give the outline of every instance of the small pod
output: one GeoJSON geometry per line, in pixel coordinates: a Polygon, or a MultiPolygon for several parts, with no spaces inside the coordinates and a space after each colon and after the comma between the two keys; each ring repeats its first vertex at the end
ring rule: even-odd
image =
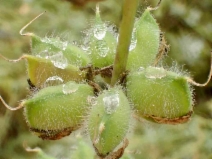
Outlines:
{"type": "Polygon", "coordinates": [[[126,87],[127,91],[127,95],[130,101],[134,104],[134,108],[136,112],[139,117],[145,117],[159,123],[174,124],[183,123],[189,120],[193,110],[192,91],[191,87],[187,80],[187,78],[183,76],[170,71],[167,71],[162,68],[152,67],[148,67],[148,68],[129,74],[127,78],[127,82],[126,87]]]}
{"type": "Polygon", "coordinates": [[[151,9],[147,8],[140,18],[135,24],[135,26],[132,35],[132,39],[131,43],[130,50],[128,57],[127,69],[130,70],[136,70],[140,67],[147,67],[154,63],[154,59],[155,60],[159,50],[160,36],[160,30],[158,25],[156,21],[150,13],[151,9]]]}
{"type": "Polygon", "coordinates": [[[85,54],[83,50],[74,45],[69,44],[67,41],[62,41],[59,37],[53,38],[55,37],[49,37],[41,38],[33,33],[23,33],[26,28],[33,22],[38,18],[46,12],[43,12],[36,17],[27,24],[20,30],[20,34],[23,36],[30,36],[31,38],[31,51],[34,56],[38,56],[42,58],[49,59],[50,59],[54,62],[55,66],[60,68],[64,68],[69,64],[75,65],[79,67],[88,65],[90,62],[90,60],[87,54],[85,54]]]}
{"type": "Polygon", "coordinates": [[[30,130],[43,139],[56,140],[68,135],[73,131],[80,127],[83,121],[84,117],[87,113],[89,105],[87,101],[89,96],[93,96],[93,88],[86,84],[78,84],[74,82],[69,82],[63,85],[53,86],[47,87],[41,90],[31,98],[22,102],[21,105],[24,106],[24,114],[27,122],[30,128],[30,130]]]}
{"type": "Polygon", "coordinates": [[[95,23],[92,29],[92,33],[89,38],[90,42],[89,51],[91,53],[89,53],[93,66],[100,68],[108,66],[113,64],[115,56],[115,52],[117,41],[116,43],[116,39],[112,33],[108,31],[108,29],[106,25],[101,19],[98,6],[97,5],[96,14],[95,23]]]}
{"type": "Polygon", "coordinates": [[[41,38],[32,33],[31,35],[30,33],[31,39],[31,51],[33,55],[43,58],[54,59],[56,56],[57,60],[56,58],[55,60],[60,62],[62,59],[63,63],[65,63],[75,65],[79,67],[83,66],[87,66],[90,62],[90,60],[88,56],[83,50],[76,46],[72,44],[68,44],[68,42],[66,41],[62,41],[58,38],[52,38],[44,37],[46,38],[41,38]],[[58,53],[59,55],[61,57],[58,57],[58,53]]]}
{"type": "Polygon", "coordinates": [[[38,88],[43,87],[44,84],[49,77],[57,76],[61,78],[64,81],[62,82],[75,81],[81,81],[85,79],[86,78],[86,74],[84,71],[80,71],[78,67],[69,64],[66,68],[63,69],[56,67],[55,66],[50,60],[37,57],[29,55],[24,55],[23,58],[25,58],[27,60],[27,64],[28,74],[30,80],[33,85],[38,88]]]}
{"type": "Polygon", "coordinates": [[[102,94],[98,96],[96,100],[97,100],[90,113],[89,119],[88,122],[88,131],[94,147],[97,153],[100,157],[104,157],[108,155],[123,141],[128,131],[130,122],[130,117],[131,111],[129,103],[127,98],[121,89],[113,88],[110,89],[105,91],[102,94]]]}

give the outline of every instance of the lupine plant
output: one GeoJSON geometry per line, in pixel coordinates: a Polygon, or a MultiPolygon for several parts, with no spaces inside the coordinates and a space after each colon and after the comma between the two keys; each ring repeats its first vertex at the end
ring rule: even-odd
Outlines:
{"type": "MultiPolygon", "coordinates": [[[[2,56],[2,58],[11,62],[16,62],[25,59],[27,63],[28,81],[30,89],[32,95],[28,98],[23,100],[18,107],[14,108],[6,104],[0,95],[0,99],[7,108],[11,110],[17,110],[24,107],[24,116],[31,132],[44,140],[57,140],[69,135],[73,132],[81,128],[85,129],[96,153],[99,158],[116,159],[121,158],[126,148],[130,142],[127,138],[129,133],[133,127],[133,120],[139,120],[143,118],[159,124],[180,124],[189,121],[193,112],[194,98],[192,85],[203,87],[210,81],[211,70],[208,79],[204,84],[197,83],[190,78],[188,73],[180,71],[172,66],[171,68],[163,67],[163,60],[169,48],[162,32],[156,20],[152,15],[153,11],[159,8],[161,0],[155,8],[148,7],[138,19],[135,19],[136,11],[139,4],[137,0],[124,0],[122,20],[119,28],[119,32],[117,33],[101,19],[99,5],[97,3],[95,20],[93,25],[87,32],[84,42],[81,46],[74,45],[62,40],[57,37],[48,37],[42,38],[32,33],[25,33],[25,29],[43,13],[38,16],[21,29],[20,34],[31,37],[31,55],[26,54],[15,60],[10,60],[2,56]]],[[[75,153],[77,159],[83,156],[92,158],[95,155],[91,152],[89,145],[80,138],[79,145],[83,150],[75,153]]],[[[33,149],[36,151],[42,154],[41,149],[33,149]]],[[[86,2],[83,1],[77,5],[81,5],[86,2]]],[[[26,148],[27,151],[32,151],[30,148],[26,148]]]]}

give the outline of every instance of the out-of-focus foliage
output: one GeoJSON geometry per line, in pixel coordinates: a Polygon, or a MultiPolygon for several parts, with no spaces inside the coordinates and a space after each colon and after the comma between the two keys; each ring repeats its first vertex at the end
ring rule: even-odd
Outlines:
{"type": "MultiPolygon", "coordinates": [[[[95,15],[95,5],[91,3],[82,9],[74,9],[70,3],[56,0],[44,0],[40,1],[32,0],[21,0],[17,1],[5,0],[0,0],[0,54],[12,59],[16,59],[24,53],[30,53],[29,37],[20,37],[19,31],[26,23],[45,10],[48,12],[30,26],[26,31],[31,31],[42,37],[52,35],[67,39],[71,42],[76,42],[80,44],[82,35],[81,31],[83,31],[91,25],[95,15]]],[[[145,121],[135,124],[135,135],[129,135],[130,146],[127,148],[126,153],[123,158],[148,159],[162,158],[166,159],[186,158],[205,159],[212,158],[212,120],[211,84],[204,88],[197,88],[195,92],[195,111],[197,115],[193,116],[190,122],[182,125],[170,126],[153,124],[145,121]]],[[[168,54],[168,59],[165,64],[168,65],[173,65],[173,61],[176,60],[180,68],[190,71],[196,81],[202,82],[206,81],[210,66],[210,51],[212,47],[212,0],[204,0],[200,1],[196,0],[191,1],[185,0],[163,0],[162,4],[158,10],[153,12],[170,46],[170,50],[168,54]]],[[[80,155],[93,156],[94,152],[91,143],[87,142],[78,137],[77,132],[68,137],[62,139],[58,141],[44,141],[31,134],[28,130],[21,110],[14,112],[7,111],[0,102],[0,159],[39,158],[75,158],[80,155]],[[29,147],[40,147],[43,153],[29,152],[25,151],[23,144],[25,141],[29,147]]],[[[10,63],[0,59],[0,95],[5,99],[7,103],[13,106],[17,106],[18,102],[29,94],[28,89],[26,71],[24,62],[14,63],[10,63]]],[[[102,19],[118,25],[121,19],[121,8],[122,0],[107,0],[100,3],[100,7],[102,19]]],[[[155,6],[158,0],[146,1],[141,0],[138,17],[148,5],[155,6]]],[[[77,158],[83,158],[82,156],[77,158]]]]}

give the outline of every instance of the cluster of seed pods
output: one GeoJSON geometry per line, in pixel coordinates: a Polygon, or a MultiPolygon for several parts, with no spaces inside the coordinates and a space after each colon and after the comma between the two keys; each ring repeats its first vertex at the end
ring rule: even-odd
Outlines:
{"type": "Polygon", "coordinates": [[[107,24],[102,21],[100,15],[99,8],[97,6],[95,22],[85,38],[86,46],[77,46],[61,40],[56,37],[49,37],[41,38],[32,33],[23,33],[27,26],[43,14],[41,14],[25,26],[20,32],[21,35],[31,37],[31,49],[32,55],[23,55],[19,60],[9,60],[2,56],[1,57],[9,61],[16,62],[25,59],[27,63],[28,79],[31,91],[35,92],[32,97],[22,101],[18,107],[12,108],[6,104],[0,96],[1,100],[8,109],[15,110],[24,107],[24,115],[27,123],[31,131],[40,138],[48,140],[56,140],[68,135],[72,132],[85,126],[97,155],[103,158],[117,158],[121,157],[128,143],[126,136],[130,129],[133,118],[144,118],[154,122],[166,124],[177,124],[187,122],[190,118],[193,111],[193,90],[191,85],[204,86],[209,82],[210,76],[205,84],[199,84],[195,82],[185,74],[160,67],[157,66],[158,62],[168,48],[161,33],[159,26],[151,14],[152,8],[147,8],[144,12],[141,17],[137,19],[134,25],[128,59],[127,68],[127,72],[114,88],[109,85],[111,79],[115,55],[118,36],[107,24]]]}

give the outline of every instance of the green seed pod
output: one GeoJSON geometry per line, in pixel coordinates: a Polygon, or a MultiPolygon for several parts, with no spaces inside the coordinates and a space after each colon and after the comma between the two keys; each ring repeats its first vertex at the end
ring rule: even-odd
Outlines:
{"type": "Polygon", "coordinates": [[[57,60],[61,60],[62,59],[64,64],[65,63],[70,64],[78,66],[85,66],[89,64],[90,62],[90,60],[87,54],[82,50],[78,47],[72,44],[68,44],[68,42],[64,42],[62,41],[58,38],[50,38],[44,37],[46,38],[41,38],[33,34],[31,34],[31,51],[33,55],[43,58],[54,58],[56,55],[57,60]],[[61,52],[60,59],[58,59],[58,57],[61,52]]]}
{"type": "Polygon", "coordinates": [[[89,64],[90,62],[90,60],[87,54],[84,53],[83,50],[82,50],[76,46],[70,44],[69,45],[67,41],[62,41],[59,37],[53,38],[54,37],[48,38],[49,37],[41,38],[33,33],[23,33],[24,30],[33,22],[38,18],[46,12],[43,12],[32,20],[27,24],[20,30],[20,34],[24,36],[30,36],[31,38],[31,50],[33,55],[36,56],[43,58],[48,59],[54,60],[56,62],[63,63],[63,66],[60,65],[59,67],[64,67],[69,64],[80,66],[85,66],[89,64]]]}
{"type": "Polygon", "coordinates": [[[192,104],[193,106],[192,95],[192,90],[185,76],[183,76],[170,71],[167,71],[162,68],[150,67],[130,74],[127,78],[127,95],[129,99],[133,102],[135,110],[139,117],[146,117],[152,119],[157,122],[160,123],[175,124],[187,122],[190,117],[193,109],[192,104]]]}
{"type": "Polygon", "coordinates": [[[68,135],[73,131],[79,128],[83,121],[84,117],[87,113],[88,109],[88,104],[87,99],[89,96],[93,96],[93,88],[86,84],[77,84],[74,82],[69,82],[63,85],[53,86],[47,87],[41,90],[30,99],[24,101],[20,104],[24,107],[24,114],[31,131],[38,135],[40,138],[45,139],[56,140],[68,135]]]}
{"type": "Polygon", "coordinates": [[[127,69],[132,70],[136,70],[140,67],[146,67],[151,65],[154,61],[158,52],[160,40],[160,30],[158,25],[156,21],[150,13],[151,9],[147,8],[145,11],[142,15],[140,19],[135,23],[135,26],[132,35],[132,39],[131,43],[130,50],[128,57],[127,69]]]}
{"type": "Polygon", "coordinates": [[[92,32],[89,38],[90,42],[89,47],[89,53],[93,66],[101,68],[104,67],[108,66],[113,64],[115,56],[116,42],[117,44],[116,39],[112,33],[108,31],[108,29],[105,23],[102,22],[99,11],[99,8],[97,7],[95,23],[94,28],[93,26],[92,32]]]}
{"type": "Polygon", "coordinates": [[[97,97],[97,100],[90,113],[88,124],[88,131],[94,147],[97,153],[100,157],[104,157],[108,155],[110,153],[122,142],[126,135],[128,131],[130,122],[130,116],[131,112],[130,107],[128,100],[122,90],[115,88],[113,88],[103,92],[102,94],[97,97]]]}
{"type": "Polygon", "coordinates": [[[10,62],[18,62],[21,60],[26,59],[28,65],[27,66],[28,75],[30,80],[28,81],[31,86],[34,87],[40,88],[48,86],[57,85],[65,82],[72,81],[78,81],[76,82],[82,81],[88,78],[90,78],[88,75],[88,70],[84,69],[85,70],[81,70],[76,66],[68,64],[69,65],[65,65],[61,62],[56,61],[48,59],[41,58],[34,56],[28,55],[24,55],[19,58],[20,59],[12,60],[8,59],[1,55],[0,56],[0,57],[10,62]]]}
{"type": "MultiPolygon", "coordinates": [[[[71,80],[74,81],[81,81],[86,78],[86,74],[84,71],[80,71],[77,67],[72,65],[67,65],[64,69],[56,67],[55,68],[55,64],[50,61],[50,60],[28,55],[24,55],[23,58],[25,58],[27,60],[28,64],[28,74],[29,78],[34,86],[38,87],[38,88],[42,87],[47,80],[48,78],[56,76],[61,78],[62,82],[67,82],[71,80]]],[[[61,64],[59,63],[58,63],[59,65],[61,64]]]]}

